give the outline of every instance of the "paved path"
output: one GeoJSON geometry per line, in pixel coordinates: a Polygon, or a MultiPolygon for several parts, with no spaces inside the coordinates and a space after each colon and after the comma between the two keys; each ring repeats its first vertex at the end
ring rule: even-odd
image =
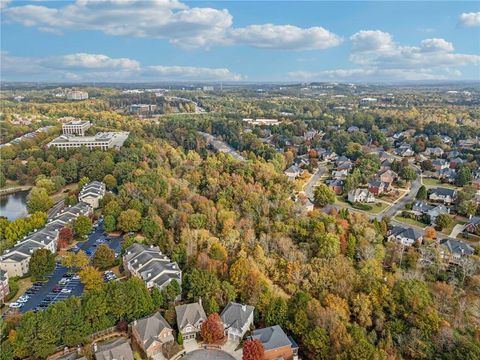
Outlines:
{"type": "Polygon", "coordinates": [[[458,224],[456,225],[455,225],[450,234],[450,237],[455,238],[461,233],[464,231],[466,225],[464,224],[458,224]]]}
{"type": "Polygon", "coordinates": [[[47,211],[48,218],[51,219],[55,218],[58,214],[64,207],[65,205],[64,200],[60,200],[62,201],[57,202],[54,206],[47,211]]]}
{"type": "Polygon", "coordinates": [[[306,196],[313,202],[314,194],[314,189],[320,179],[325,173],[327,169],[326,168],[323,164],[319,164],[319,168],[318,169],[304,186],[303,191],[304,191],[306,196]]]}

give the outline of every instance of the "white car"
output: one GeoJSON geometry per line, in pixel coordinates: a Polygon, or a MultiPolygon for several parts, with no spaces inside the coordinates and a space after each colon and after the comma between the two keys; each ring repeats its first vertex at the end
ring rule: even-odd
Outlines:
{"type": "Polygon", "coordinates": [[[10,303],[9,307],[15,309],[21,308],[24,304],[23,303],[13,302],[15,303],[10,303]]]}
{"type": "Polygon", "coordinates": [[[61,290],[61,293],[67,293],[67,294],[71,293],[72,290],[70,289],[65,288],[61,290]]]}
{"type": "Polygon", "coordinates": [[[70,281],[70,279],[68,278],[62,278],[59,282],[60,285],[64,285],[70,281]]]}
{"type": "Polygon", "coordinates": [[[80,278],[80,276],[79,275],[75,275],[70,279],[75,280],[79,280],[80,278]]]}
{"type": "Polygon", "coordinates": [[[19,303],[24,303],[28,301],[29,300],[29,296],[28,295],[24,295],[20,297],[19,298],[17,301],[19,303]]]}

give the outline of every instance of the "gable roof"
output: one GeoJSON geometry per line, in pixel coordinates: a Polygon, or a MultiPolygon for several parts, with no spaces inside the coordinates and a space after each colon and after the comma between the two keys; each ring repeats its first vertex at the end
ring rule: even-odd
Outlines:
{"type": "Polygon", "coordinates": [[[148,348],[153,342],[157,340],[158,335],[166,328],[171,330],[170,326],[162,316],[159,312],[158,312],[149,317],[143,318],[136,321],[133,326],[137,331],[142,341],[145,345],[145,348],[148,348]]]}
{"type": "Polygon", "coordinates": [[[451,189],[438,187],[436,188],[431,189],[431,194],[434,194],[438,196],[447,196],[454,197],[456,193],[457,192],[453,189],[451,189]]]}
{"type": "Polygon", "coordinates": [[[242,329],[248,321],[249,317],[254,312],[254,307],[249,305],[245,305],[233,302],[229,302],[220,315],[224,323],[226,328],[231,327],[237,329],[242,329]]]}
{"type": "Polygon", "coordinates": [[[200,320],[206,320],[207,316],[200,302],[195,302],[197,303],[193,303],[176,306],[175,309],[177,317],[177,324],[179,329],[181,330],[189,324],[194,325],[200,320]]]}
{"type": "Polygon", "coordinates": [[[96,360],[134,360],[132,351],[129,342],[123,338],[119,338],[112,341],[101,344],[97,344],[97,349],[95,355],[96,360]]]}
{"type": "Polygon", "coordinates": [[[463,242],[454,239],[448,238],[440,240],[440,244],[444,246],[448,249],[449,252],[462,255],[470,255],[474,253],[474,248],[467,244],[463,242]]]}
{"type": "Polygon", "coordinates": [[[275,325],[270,327],[261,329],[257,329],[252,332],[252,338],[257,339],[262,343],[265,350],[267,351],[280,348],[286,346],[292,346],[292,343],[281,327],[279,325],[275,325]]]}

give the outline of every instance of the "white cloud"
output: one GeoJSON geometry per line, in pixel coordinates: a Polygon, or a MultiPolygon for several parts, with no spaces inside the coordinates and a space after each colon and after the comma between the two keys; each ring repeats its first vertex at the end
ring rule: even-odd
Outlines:
{"type": "Polygon", "coordinates": [[[342,42],[342,38],[335,34],[321,27],[313,27],[305,29],[290,25],[283,25],[265,24],[263,25],[251,25],[244,28],[234,29],[230,31],[230,39],[236,43],[241,44],[245,44],[260,48],[290,49],[299,50],[309,50],[324,49],[336,46],[342,42]]]}
{"type": "Polygon", "coordinates": [[[241,80],[241,76],[225,68],[217,68],[182,66],[142,66],[138,61],[126,58],[111,58],[105,55],[80,53],[60,56],[40,57],[21,57],[13,56],[5,52],[0,52],[1,74],[2,80],[37,81],[116,81],[139,80],[152,81],[167,80],[182,81],[180,80],[233,81],[241,80]]]}
{"type": "Polygon", "coordinates": [[[459,18],[459,23],[464,26],[471,27],[476,27],[480,26],[480,12],[471,12],[469,13],[462,13],[459,18]]]}
{"type": "Polygon", "coordinates": [[[260,48],[300,50],[324,49],[338,45],[343,41],[340,37],[321,27],[301,28],[291,25],[275,25],[271,24],[253,25],[242,28],[233,28],[233,18],[227,9],[217,9],[205,7],[190,7],[176,0],[151,0],[147,1],[125,0],[76,0],[76,2],[57,8],[38,5],[10,6],[3,11],[6,20],[17,22],[29,27],[35,27],[42,31],[54,32],[90,30],[103,32],[110,35],[163,39],[177,46],[189,48],[202,47],[207,48],[216,45],[248,45],[260,48]]]}
{"type": "Polygon", "coordinates": [[[454,48],[452,43],[440,38],[424,39],[419,46],[408,46],[400,45],[394,42],[393,37],[389,34],[378,30],[376,31],[361,31],[355,34],[351,37],[352,45],[352,51],[350,55],[350,60],[355,64],[386,69],[401,69],[432,68],[454,66],[463,66],[480,64],[480,55],[475,55],[454,53],[454,48]]]}
{"type": "Polygon", "coordinates": [[[2,9],[6,7],[7,7],[7,5],[12,1],[10,0],[0,0],[0,9],[2,9]]]}

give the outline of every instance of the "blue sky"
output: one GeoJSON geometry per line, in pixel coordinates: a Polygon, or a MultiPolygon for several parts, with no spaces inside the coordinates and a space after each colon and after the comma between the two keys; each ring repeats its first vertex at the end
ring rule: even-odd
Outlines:
{"type": "Polygon", "coordinates": [[[101,2],[89,0],[45,2],[0,0],[2,7],[1,40],[1,80],[40,81],[154,81],[171,80],[194,81],[347,81],[466,80],[480,80],[480,2],[450,2],[339,1],[333,2],[254,1],[232,2],[210,1],[183,2],[176,0],[157,0],[145,1],[123,0],[101,2]]]}

